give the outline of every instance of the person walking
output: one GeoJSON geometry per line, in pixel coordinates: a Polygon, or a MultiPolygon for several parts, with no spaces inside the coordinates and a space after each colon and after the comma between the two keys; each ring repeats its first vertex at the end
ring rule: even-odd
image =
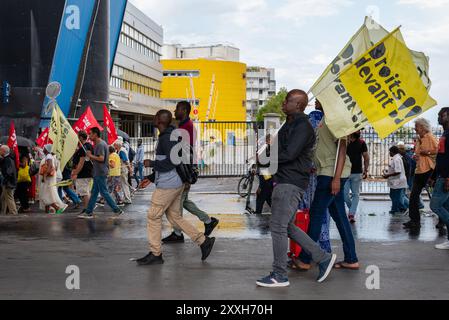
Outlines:
{"type": "Polygon", "coordinates": [[[421,227],[420,200],[421,194],[428,181],[431,177],[436,164],[436,157],[438,153],[438,141],[431,131],[431,125],[429,121],[423,118],[415,120],[415,130],[419,137],[415,148],[416,160],[416,168],[413,181],[412,189],[409,202],[409,213],[410,221],[403,224],[407,228],[416,229],[421,227]]]}
{"type": "Polygon", "coordinates": [[[361,132],[358,131],[350,135],[349,139],[349,143],[347,147],[347,154],[351,162],[351,173],[344,187],[344,196],[345,202],[349,210],[348,218],[351,223],[355,223],[355,218],[357,211],[360,198],[361,182],[368,177],[369,162],[370,160],[367,145],[361,138],[361,132]],[[363,160],[363,166],[362,163],[362,158],[363,160]]]}
{"type": "Polygon", "coordinates": [[[389,149],[391,159],[389,165],[388,170],[385,171],[383,178],[388,179],[388,186],[390,189],[390,198],[392,202],[392,206],[390,214],[404,213],[407,208],[409,204],[405,201],[406,197],[404,197],[405,191],[408,187],[407,182],[406,171],[404,167],[404,163],[398,147],[394,146],[389,149]]]}
{"type": "Polygon", "coordinates": [[[132,204],[130,187],[128,179],[129,172],[131,172],[131,164],[128,157],[128,153],[122,142],[118,139],[114,144],[116,151],[119,156],[121,169],[120,168],[121,176],[121,189],[124,195],[124,203],[127,205],[132,204]]]}
{"type": "Polygon", "coordinates": [[[96,127],[91,129],[89,138],[95,145],[93,152],[89,150],[87,151],[86,156],[89,158],[93,165],[93,185],[89,202],[85,212],[78,216],[78,218],[85,219],[93,219],[93,213],[99,193],[104,198],[106,202],[117,216],[123,214],[123,210],[120,209],[112,198],[107,188],[107,178],[109,174],[109,154],[108,145],[100,138],[101,134],[100,129],[96,127]]]}
{"type": "MultiPolygon", "coordinates": [[[[271,207],[272,202],[273,184],[273,179],[272,175],[267,172],[263,165],[257,163],[258,169],[259,186],[256,192],[257,197],[256,198],[256,209],[255,214],[262,214],[263,207],[265,202],[271,207]]],[[[271,136],[269,133],[266,137],[266,157],[269,158],[271,149],[271,136]]]]}
{"type": "Polygon", "coordinates": [[[77,134],[81,144],[79,147],[73,158],[73,168],[71,177],[74,182],[77,194],[82,198],[84,209],[82,213],[84,213],[88,205],[90,198],[90,193],[93,175],[93,165],[91,160],[87,158],[86,151],[93,151],[93,147],[91,143],[87,142],[88,136],[85,131],[81,131],[77,134]]]}
{"type": "Polygon", "coordinates": [[[64,203],[63,203],[59,196],[56,185],[57,181],[57,161],[52,153],[52,145],[50,144],[45,145],[43,150],[45,157],[41,162],[40,165],[39,173],[41,181],[39,188],[39,195],[40,209],[50,214],[62,214],[68,206],[64,203]]]}
{"type": "Polygon", "coordinates": [[[164,263],[162,252],[161,238],[162,234],[162,219],[164,214],[172,225],[184,232],[200,247],[203,261],[207,259],[211,252],[215,242],[215,238],[210,238],[196,229],[195,227],[184,219],[181,214],[181,207],[182,195],[185,187],[179,175],[171,157],[172,150],[178,142],[170,139],[175,127],[171,125],[172,121],[172,115],[170,111],[166,110],[161,110],[155,115],[154,123],[160,133],[156,153],[156,160],[150,162],[150,167],[154,167],[154,174],[150,177],[145,178],[142,184],[146,184],[149,180],[155,183],[157,189],[152,193],[151,206],[148,212],[148,228],[149,253],[144,257],[137,260],[137,265],[152,265],[164,263]]]}
{"type": "MultiPolygon", "coordinates": [[[[80,206],[82,202],[78,195],[72,187],[73,186],[64,186],[58,188],[58,192],[60,196],[61,199],[63,199],[63,194],[64,194],[72,201],[73,205],[71,209],[75,210],[79,209],[80,206]]],[[[71,179],[72,166],[73,164],[72,160],[66,164],[66,166],[62,172],[62,179],[63,181],[67,181],[71,179]]],[[[65,201],[68,202],[69,200],[65,201]]]]}
{"type": "Polygon", "coordinates": [[[14,159],[11,157],[10,148],[3,144],[0,148],[0,169],[2,177],[1,190],[2,188],[1,199],[1,214],[6,216],[7,212],[13,215],[17,215],[18,213],[16,205],[14,198],[14,191],[17,186],[17,172],[14,159]]]}
{"type": "MultiPolygon", "coordinates": [[[[322,225],[328,209],[332,219],[334,220],[343,243],[344,260],[335,264],[335,268],[355,270],[359,270],[359,264],[354,239],[349,221],[346,214],[343,191],[351,170],[351,164],[347,152],[347,139],[337,139],[330,130],[326,123],[326,115],[322,107],[324,114],[323,119],[318,129],[318,140],[315,153],[315,163],[317,167],[317,185],[314,197],[310,211],[310,217],[309,236],[315,241],[319,240],[322,229],[322,225]]],[[[299,259],[301,269],[309,269],[311,260],[310,255],[304,250],[300,255],[299,259]]],[[[320,101],[316,100],[316,104],[321,105],[320,101]]]]}
{"type": "Polygon", "coordinates": [[[29,190],[31,186],[31,178],[30,173],[29,160],[27,156],[22,156],[20,160],[20,164],[18,172],[17,183],[16,195],[20,202],[20,206],[19,213],[26,213],[30,212],[29,199],[28,194],[29,196],[29,190]]]}
{"type": "MultiPolygon", "coordinates": [[[[198,219],[204,223],[205,229],[204,233],[207,237],[211,234],[218,224],[219,220],[213,217],[211,217],[205,212],[197,207],[197,206],[188,196],[192,185],[185,184],[181,199],[181,206],[182,204],[181,215],[182,215],[184,209],[198,217],[198,219]]],[[[194,146],[195,132],[192,120],[190,119],[191,107],[190,103],[186,101],[182,101],[177,104],[175,112],[175,117],[179,122],[178,129],[184,130],[188,135],[190,145],[193,149],[194,146]]],[[[184,243],[184,237],[181,231],[174,226],[173,232],[168,236],[162,240],[165,243],[184,243]]]]}
{"type": "Polygon", "coordinates": [[[134,161],[134,178],[138,186],[143,179],[144,158],[144,150],[143,141],[142,139],[138,139],[138,145],[134,161]]]}
{"type": "MultiPolygon", "coordinates": [[[[434,173],[432,177],[432,184],[434,188],[430,205],[431,210],[438,215],[441,220],[446,226],[448,231],[449,231],[449,108],[445,107],[439,112],[438,121],[440,125],[444,127],[444,132],[439,142],[439,148],[436,160],[436,165],[434,173]]],[[[448,241],[436,245],[435,248],[441,250],[449,250],[449,232],[448,233],[448,241]]]]}
{"type": "Polygon", "coordinates": [[[295,224],[296,213],[301,199],[308,186],[314,146],[316,141],[315,132],[307,116],[303,113],[308,104],[308,96],[304,91],[295,89],[288,93],[282,105],[282,111],[288,116],[285,124],[280,130],[277,138],[274,142],[272,149],[277,149],[277,159],[269,159],[277,162],[277,171],[274,175],[275,186],[272,197],[272,212],[270,224],[272,239],[274,260],[273,265],[273,271],[267,276],[255,281],[258,286],[273,288],[274,287],[285,287],[290,285],[287,273],[288,238],[292,239],[318,263],[319,271],[317,281],[322,282],[326,279],[331,271],[336,258],[336,254],[330,254],[321,249],[317,242],[311,238],[295,224]]]}
{"type": "Polygon", "coordinates": [[[115,196],[115,199],[118,206],[124,206],[123,198],[123,194],[121,188],[121,161],[119,156],[116,151],[115,147],[111,146],[109,148],[109,166],[108,189],[109,193],[115,196]]]}

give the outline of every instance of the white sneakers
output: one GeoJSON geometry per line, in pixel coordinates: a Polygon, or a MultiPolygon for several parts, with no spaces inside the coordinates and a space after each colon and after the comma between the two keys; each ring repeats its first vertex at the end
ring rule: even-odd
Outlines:
{"type": "Polygon", "coordinates": [[[435,248],[441,250],[449,250],[449,241],[445,242],[441,244],[435,245],[435,248]]]}

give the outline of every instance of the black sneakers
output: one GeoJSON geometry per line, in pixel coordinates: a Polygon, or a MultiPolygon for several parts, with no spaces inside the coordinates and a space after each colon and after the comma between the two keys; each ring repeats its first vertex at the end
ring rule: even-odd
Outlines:
{"type": "Polygon", "coordinates": [[[213,231],[218,224],[219,222],[219,220],[213,217],[212,216],[211,221],[209,224],[205,224],[205,230],[204,234],[205,236],[209,236],[213,231]]]}
{"type": "Polygon", "coordinates": [[[202,254],[202,261],[204,261],[207,259],[211,252],[215,242],[215,238],[210,238],[206,236],[206,239],[202,245],[200,246],[202,254]]]}
{"type": "Polygon", "coordinates": [[[403,224],[405,228],[412,229],[417,229],[421,228],[421,224],[418,222],[413,221],[409,221],[409,222],[403,224]]]}
{"type": "Polygon", "coordinates": [[[166,237],[167,238],[162,239],[162,242],[167,244],[172,243],[184,243],[184,237],[181,233],[181,236],[178,236],[174,231],[173,233],[166,237]]]}
{"type": "Polygon", "coordinates": [[[163,264],[164,262],[163,258],[162,260],[162,255],[158,256],[154,256],[151,252],[149,254],[144,257],[137,260],[136,261],[139,266],[150,265],[156,265],[163,264]]]}

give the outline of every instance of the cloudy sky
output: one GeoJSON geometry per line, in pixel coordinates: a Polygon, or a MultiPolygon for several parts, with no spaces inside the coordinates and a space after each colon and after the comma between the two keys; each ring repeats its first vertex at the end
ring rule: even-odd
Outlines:
{"type": "MultiPolygon", "coordinates": [[[[215,44],[219,43],[232,44],[240,49],[241,61],[249,65],[265,66],[275,68],[278,87],[297,88],[308,90],[324,69],[338,53],[363,23],[365,15],[370,15],[390,31],[400,24],[406,41],[410,48],[419,51],[423,51],[430,56],[432,87],[431,95],[439,102],[439,106],[449,106],[449,22],[447,16],[449,9],[449,0],[393,0],[373,1],[339,0],[155,0],[132,0],[130,1],[164,28],[165,43],[196,44],[215,44]]],[[[436,122],[437,109],[428,112],[425,116],[436,122]]]]}

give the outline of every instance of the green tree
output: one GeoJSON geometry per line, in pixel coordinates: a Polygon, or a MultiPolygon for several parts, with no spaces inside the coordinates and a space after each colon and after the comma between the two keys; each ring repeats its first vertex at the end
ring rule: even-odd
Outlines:
{"type": "Polygon", "coordinates": [[[259,110],[256,118],[257,122],[263,122],[264,120],[264,114],[271,113],[275,113],[280,114],[282,122],[286,118],[284,113],[282,111],[282,104],[284,101],[286,97],[288,92],[286,88],[281,88],[279,92],[274,96],[270,98],[266,104],[260,109],[259,110]]]}

